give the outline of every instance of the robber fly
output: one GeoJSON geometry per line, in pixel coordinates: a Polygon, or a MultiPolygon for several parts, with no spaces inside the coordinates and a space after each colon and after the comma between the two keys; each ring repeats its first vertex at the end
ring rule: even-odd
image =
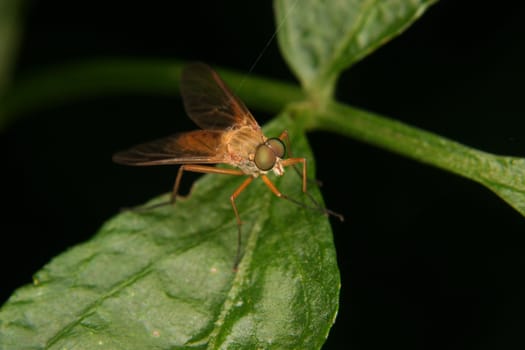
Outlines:
{"type": "MultiPolygon", "coordinates": [[[[301,203],[282,194],[268,177],[267,173],[272,172],[278,176],[283,176],[285,166],[297,166],[302,179],[302,191],[307,194],[306,159],[298,157],[285,158],[288,141],[288,134],[285,130],[277,137],[268,138],[263,133],[261,128],[245,105],[229,88],[216,72],[204,63],[193,63],[184,69],[181,76],[180,89],[186,111],[189,116],[201,129],[193,131],[180,133],[167,137],[135,146],[128,150],[116,153],[113,157],[114,162],[125,165],[144,166],[181,164],[176,177],[171,197],[171,204],[176,201],[182,176],[185,171],[201,173],[210,173],[243,176],[247,177],[229,198],[237,221],[238,231],[238,244],[235,268],[240,260],[241,232],[241,220],[235,200],[255,178],[260,177],[273,194],[303,206],[301,203]],[[236,169],[218,168],[210,164],[229,164],[236,169]]],[[[337,216],[342,220],[342,216],[316,204],[315,209],[324,213],[337,216]]]]}

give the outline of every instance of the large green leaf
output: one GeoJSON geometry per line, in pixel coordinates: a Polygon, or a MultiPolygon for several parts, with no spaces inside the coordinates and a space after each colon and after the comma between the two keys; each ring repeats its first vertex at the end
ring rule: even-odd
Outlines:
{"type": "MultiPolygon", "coordinates": [[[[73,248],[54,259],[34,276],[34,284],[23,287],[16,291],[0,311],[0,349],[172,349],[201,348],[217,349],[276,348],[317,349],[321,347],[335,318],[340,283],[330,228],[326,217],[276,197],[259,181],[254,181],[237,199],[244,225],[243,257],[237,273],[232,271],[236,248],[237,227],[228,198],[243,178],[219,175],[208,175],[198,180],[189,196],[175,205],[144,212],[124,212],[107,222],[93,240],[73,248]]],[[[284,126],[289,129],[295,155],[311,156],[306,140],[299,127],[286,115],[282,115],[266,129],[268,135],[278,135],[284,126]]],[[[285,193],[302,200],[301,180],[294,171],[287,171],[283,177],[275,179],[275,183],[285,193]]],[[[312,187],[311,193],[321,201],[318,190],[312,187]]]]}
{"type": "Polygon", "coordinates": [[[303,86],[313,98],[325,103],[332,95],[336,80],[342,71],[400,33],[422,15],[426,8],[437,0],[388,0],[384,1],[368,0],[275,0],[274,4],[278,29],[278,39],[283,55],[303,86]]]}

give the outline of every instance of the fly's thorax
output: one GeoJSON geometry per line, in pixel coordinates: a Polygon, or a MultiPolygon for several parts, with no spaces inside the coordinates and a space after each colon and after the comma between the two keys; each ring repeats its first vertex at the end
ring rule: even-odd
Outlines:
{"type": "Polygon", "coordinates": [[[228,163],[239,168],[244,172],[249,175],[257,176],[260,172],[253,161],[256,149],[260,144],[264,143],[266,139],[260,129],[256,129],[250,126],[244,126],[240,128],[227,131],[223,136],[224,137],[223,141],[226,146],[227,144],[227,153],[228,163]]]}

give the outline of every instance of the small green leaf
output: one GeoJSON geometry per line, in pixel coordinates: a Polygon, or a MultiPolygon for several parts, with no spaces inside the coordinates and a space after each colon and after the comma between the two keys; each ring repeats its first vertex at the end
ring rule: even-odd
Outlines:
{"type": "Polygon", "coordinates": [[[400,33],[423,14],[427,7],[437,0],[389,0],[385,1],[367,0],[275,0],[274,4],[278,31],[278,39],[283,55],[303,86],[313,97],[322,102],[332,97],[336,80],[342,71],[400,33]]]}
{"type": "MultiPolygon", "coordinates": [[[[243,258],[236,273],[232,269],[236,250],[237,228],[229,197],[244,178],[214,174],[205,176],[197,181],[190,196],[180,199],[175,206],[168,206],[145,212],[125,212],[108,221],[92,240],[73,248],[57,257],[36,274],[34,284],[20,288],[0,310],[0,349],[196,349],[260,349],[319,349],[325,340],[336,314],[340,281],[329,223],[326,217],[275,197],[261,181],[254,181],[239,197],[237,202],[244,225],[243,258]]],[[[278,135],[284,126],[288,128],[295,155],[311,156],[306,139],[299,126],[284,114],[265,129],[267,136],[278,135]]],[[[293,171],[289,170],[281,177],[270,176],[284,193],[301,200],[306,200],[301,191],[301,178],[293,171]]],[[[319,191],[311,187],[310,192],[321,202],[319,191]]]]}

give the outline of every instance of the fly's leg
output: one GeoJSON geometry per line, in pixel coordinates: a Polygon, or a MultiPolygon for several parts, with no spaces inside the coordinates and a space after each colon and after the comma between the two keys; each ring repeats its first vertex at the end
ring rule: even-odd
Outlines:
{"type": "Polygon", "coordinates": [[[230,197],[230,201],[236,217],[238,230],[237,245],[236,257],[234,263],[233,269],[236,271],[241,257],[242,229],[242,222],[236,205],[235,200],[253,180],[254,178],[250,176],[244,181],[230,197]]]}

